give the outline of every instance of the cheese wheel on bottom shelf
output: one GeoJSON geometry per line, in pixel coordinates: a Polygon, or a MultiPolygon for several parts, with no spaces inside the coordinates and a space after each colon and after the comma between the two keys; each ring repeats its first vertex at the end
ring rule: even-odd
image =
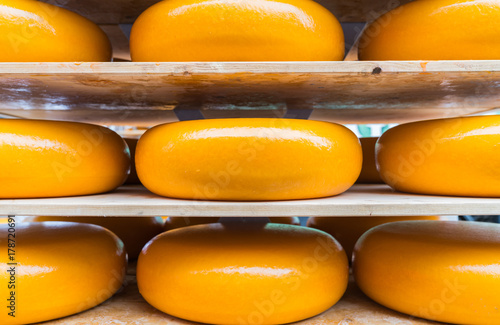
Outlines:
{"type": "Polygon", "coordinates": [[[119,135],[107,128],[95,125],[81,123],[39,120],[0,119],[0,180],[2,185],[0,189],[0,198],[32,198],[70,196],[94,194],[110,191],[123,184],[129,172],[130,164],[130,154],[125,142],[119,135]]]}
{"type": "Polygon", "coordinates": [[[65,217],[43,216],[36,217],[28,217],[23,220],[25,222],[37,222],[50,221],[71,222],[86,223],[101,226],[111,231],[119,237],[123,241],[129,260],[136,259],[144,246],[148,241],[163,231],[163,220],[159,217],[78,217],[65,217]]]}
{"type": "Polygon", "coordinates": [[[399,221],[420,220],[458,220],[457,216],[394,216],[389,217],[312,217],[308,219],[307,226],[313,228],[323,231],[333,236],[342,246],[346,252],[346,253],[350,262],[351,260],[354,247],[357,241],[365,232],[374,227],[386,223],[399,221]]]}
{"type": "MultiPolygon", "coordinates": [[[[218,223],[220,217],[168,217],[165,221],[164,226],[164,230],[166,231],[183,227],[194,225],[207,224],[214,223],[218,223]]],[[[296,225],[300,225],[300,221],[298,217],[268,217],[271,223],[287,224],[296,225]]]]}
{"type": "Polygon", "coordinates": [[[139,258],[137,268],[137,279],[140,292],[147,302],[156,308],[171,315],[192,321],[216,324],[281,324],[297,321],[314,316],[326,310],[338,301],[346,290],[348,279],[348,265],[345,253],[339,244],[329,235],[320,231],[297,226],[263,223],[240,224],[231,222],[226,224],[215,224],[192,226],[166,232],[156,237],[145,246],[139,258]]]}
{"type": "Polygon", "coordinates": [[[336,195],[345,191],[353,185],[361,169],[362,154],[359,141],[353,132],[341,125],[325,122],[288,119],[240,118],[187,121],[160,125],[148,130],[139,140],[136,151],[136,168],[142,184],[151,191],[159,195],[176,198],[210,200],[242,200],[246,201],[306,199],[336,195]]]}
{"type": "Polygon", "coordinates": [[[357,285],[366,295],[378,303],[394,310],[414,316],[442,322],[458,324],[493,325],[500,324],[500,225],[475,222],[443,221],[400,221],[377,226],[365,233],[356,244],[354,253],[353,270],[357,285]]]}
{"type": "Polygon", "coordinates": [[[65,222],[16,223],[15,228],[11,222],[5,225],[0,225],[0,246],[5,253],[0,256],[1,273],[0,279],[3,284],[0,289],[0,296],[6,306],[0,316],[0,324],[25,324],[46,321],[74,314],[96,306],[110,297],[120,288],[124,279],[127,261],[123,244],[118,237],[106,229],[95,225],[65,222]],[[7,255],[9,246],[15,253],[7,255]],[[15,317],[8,315],[11,311],[15,317]],[[13,262],[17,265],[8,264],[13,262]]]}
{"type": "Polygon", "coordinates": [[[379,139],[376,146],[376,157],[380,175],[385,182],[398,191],[421,194],[465,196],[486,197],[500,197],[500,115],[491,115],[430,120],[410,123],[400,125],[386,131],[379,139]]]}

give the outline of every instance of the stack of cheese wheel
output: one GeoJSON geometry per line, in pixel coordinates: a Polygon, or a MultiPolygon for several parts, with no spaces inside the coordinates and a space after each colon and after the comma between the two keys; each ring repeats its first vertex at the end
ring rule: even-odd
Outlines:
{"type": "Polygon", "coordinates": [[[39,216],[37,217],[29,217],[25,218],[24,222],[36,222],[51,221],[70,222],[87,223],[101,226],[115,233],[123,242],[129,259],[136,259],[144,246],[147,242],[160,233],[163,232],[163,220],[159,217],[65,217],[43,216],[39,216]]]}
{"type": "MultiPolygon", "coordinates": [[[[207,224],[219,222],[220,217],[168,217],[164,224],[164,230],[166,231],[193,225],[207,224]]],[[[300,221],[298,217],[269,217],[269,221],[272,223],[287,224],[296,225],[300,225],[300,221]]]]}
{"type": "Polygon", "coordinates": [[[359,60],[500,60],[500,2],[493,0],[480,1],[476,0],[418,0],[406,4],[387,13],[369,25],[362,34],[359,44],[359,60]]]}
{"type": "Polygon", "coordinates": [[[75,13],[59,7],[39,1],[27,0],[0,0],[0,58],[0,62],[54,62],[87,61],[91,62],[102,61],[110,61],[112,53],[110,41],[101,29],[91,21],[75,13]]]}
{"type": "Polygon", "coordinates": [[[0,191],[0,198],[27,198],[69,196],[101,193],[113,190],[125,181],[130,167],[130,157],[127,146],[120,136],[107,128],[83,123],[33,120],[2,119],[0,123],[0,177],[2,184],[0,191]]]}
{"type": "Polygon", "coordinates": [[[321,230],[330,234],[340,243],[346,252],[349,260],[351,260],[353,250],[357,241],[365,232],[374,227],[383,224],[391,222],[413,220],[458,220],[457,216],[452,217],[442,216],[397,216],[393,217],[310,217],[306,226],[321,230]]]}
{"type": "Polygon", "coordinates": [[[126,256],[122,241],[110,231],[94,225],[66,222],[43,222],[39,223],[18,223],[15,227],[15,253],[10,260],[7,251],[12,243],[8,224],[0,225],[0,247],[5,253],[0,256],[1,271],[0,278],[3,284],[0,288],[1,296],[7,306],[0,315],[0,324],[23,324],[43,322],[77,313],[96,306],[110,297],[121,287],[125,274],[126,256]]]}
{"type": "Polygon", "coordinates": [[[334,238],[323,232],[303,227],[266,223],[251,223],[245,224],[233,222],[191,226],[165,232],[148,243],[139,256],[137,268],[137,279],[140,293],[152,306],[171,315],[193,321],[214,324],[281,324],[293,322],[314,316],[328,309],[340,299],[346,289],[348,280],[348,265],[345,252],[334,238]]]}
{"type": "Polygon", "coordinates": [[[179,62],[192,61],[323,61],[342,60],[344,56],[344,37],[342,29],[336,18],[326,9],[315,2],[306,0],[254,0],[250,2],[230,0],[213,1],[209,0],[170,0],[157,3],[141,14],[134,24],[131,32],[130,41],[132,61],[175,61],[179,62]]]}
{"type": "Polygon", "coordinates": [[[355,280],[362,291],[375,301],[389,308],[414,316],[447,323],[489,325],[500,324],[499,298],[500,288],[500,225],[475,222],[441,221],[403,221],[381,225],[371,229],[362,236],[355,246],[353,265],[355,280]]]}
{"type": "Polygon", "coordinates": [[[411,123],[400,125],[389,130],[380,137],[376,147],[377,162],[381,176],[385,182],[397,190],[405,192],[424,194],[488,197],[500,197],[500,116],[493,115],[432,120],[411,123]]]}
{"type": "Polygon", "coordinates": [[[221,119],[180,122],[157,126],[147,131],[139,140],[136,151],[136,166],[138,175],[143,185],[156,194],[175,198],[215,200],[279,200],[302,199],[332,196],[343,192],[353,185],[360,172],[362,156],[359,140],[349,129],[333,123],[303,120],[281,119],[245,119],[221,119]]]}

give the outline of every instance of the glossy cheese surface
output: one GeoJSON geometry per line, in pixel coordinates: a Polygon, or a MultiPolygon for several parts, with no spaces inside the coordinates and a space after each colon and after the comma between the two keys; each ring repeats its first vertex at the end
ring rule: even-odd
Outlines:
{"type": "Polygon", "coordinates": [[[170,0],[159,2],[148,9],[137,19],[133,26],[130,39],[132,61],[313,61],[321,61],[342,60],[344,56],[344,35],[339,22],[329,11],[314,1],[304,0],[254,0],[250,1],[230,0],[170,0]]]}
{"type": "Polygon", "coordinates": [[[36,323],[71,315],[92,308],[112,296],[121,286],[125,276],[126,256],[122,242],[111,232],[99,226],[66,222],[17,223],[15,227],[15,260],[18,264],[15,268],[15,287],[9,289],[7,285],[12,272],[7,253],[8,239],[8,225],[0,224],[0,245],[5,253],[0,258],[1,273],[0,278],[5,285],[0,287],[1,300],[10,305],[7,300],[11,295],[11,291],[15,291],[15,317],[9,316],[7,307],[0,315],[0,324],[21,324],[36,323]]]}
{"type": "Polygon", "coordinates": [[[359,139],[361,144],[363,155],[363,159],[361,172],[356,182],[356,183],[367,184],[379,184],[384,183],[379,174],[376,166],[375,153],[375,145],[379,137],[364,137],[359,139]]]}
{"type": "Polygon", "coordinates": [[[412,193],[444,195],[488,197],[500,197],[500,115],[457,118],[433,120],[404,124],[393,128],[384,133],[378,141],[376,150],[378,168],[382,178],[385,182],[397,190],[412,193]]]}
{"type": "Polygon", "coordinates": [[[144,246],[147,242],[160,233],[163,232],[163,220],[159,217],[66,217],[44,216],[39,216],[37,217],[28,217],[23,221],[38,222],[49,221],[72,222],[92,224],[101,226],[111,231],[119,237],[123,242],[129,259],[136,259],[144,246]]]}
{"type": "Polygon", "coordinates": [[[419,220],[457,220],[457,217],[421,216],[396,216],[394,217],[312,217],[308,219],[307,226],[313,228],[321,230],[330,234],[340,243],[346,252],[349,259],[351,259],[353,250],[356,243],[363,233],[376,226],[386,223],[398,221],[419,220]]]}
{"type": "Polygon", "coordinates": [[[359,60],[500,60],[500,2],[496,0],[418,0],[406,4],[387,13],[376,20],[367,27],[360,39],[359,48],[359,60]]]}
{"type": "Polygon", "coordinates": [[[92,194],[110,191],[121,185],[127,176],[130,168],[130,156],[126,145],[120,136],[107,128],[83,123],[33,120],[2,119],[0,123],[0,181],[2,185],[0,189],[0,198],[27,198],[69,196],[92,194]]]}
{"type": "Polygon", "coordinates": [[[330,236],[320,231],[289,225],[265,224],[244,224],[232,223],[193,226],[166,232],[153,239],[143,250],[138,260],[137,277],[140,293],[154,307],[171,315],[193,321],[215,324],[283,324],[311,317],[325,311],[338,301],[345,291],[348,280],[348,265],[345,253],[339,244],[330,236]]]}
{"type": "Polygon", "coordinates": [[[476,222],[424,221],[404,221],[381,225],[370,230],[362,236],[355,247],[353,268],[356,282],[363,292],[377,302],[389,308],[414,316],[448,323],[486,325],[500,324],[500,225],[476,222]]]}
{"type": "MultiPolygon", "coordinates": [[[[188,226],[204,224],[215,223],[219,222],[220,217],[168,217],[164,224],[164,230],[166,231],[179,228],[188,226]]],[[[297,217],[269,217],[269,221],[272,223],[287,224],[296,225],[300,225],[300,219],[297,217]]]]}
{"type": "Polygon", "coordinates": [[[0,0],[0,58],[0,62],[36,62],[111,61],[111,44],[104,32],[95,24],[89,20],[77,14],[57,6],[39,1],[29,0],[0,0]]]}
{"type": "Polygon", "coordinates": [[[331,196],[344,192],[353,184],[360,172],[362,156],[359,141],[351,131],[340,125],[325,122],[285,119],[221,119],[180,122],[161,125],[148,130],[139,141],[136,153],[136,168],[141,182],[151,191],[160,195],[177,198],[219,200],[275,200],[300,199],[331,196]]]}

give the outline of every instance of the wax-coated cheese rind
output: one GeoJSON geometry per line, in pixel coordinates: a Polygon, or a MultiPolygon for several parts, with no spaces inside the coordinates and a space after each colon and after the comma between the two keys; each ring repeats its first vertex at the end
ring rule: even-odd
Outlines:
{"type": "Polygon", "coordinates": [[[195,61],[323,61],[342,60],[344,56],[344,36],[340,23],[329,11],[314,1],[300,0],[254,0],[250,2],[230,0],[211,1],[207,0],[170,0],[157,3],[142,13],[133,25],[130,40],[132,61],[172,61],[176,62],[195,61]]]}
{"type": "Polygon", "coordinates": [[[371,229],[362,236],[355,247],[353,268],[356,281],[361,290],[372,299],[387,307],[410,315],[448,323],[465,324],[492,325],[500,323],[500,312],[498,308],[500,287],[500,270],[499,266],[500,246],[500,225],[483,223],[440,221],[405,221],[385,224],[371,229]]]}
{"type": "Polygon", "coordinates": [[[359,46],[359,60],[500,60],[500,3],[495,0],[420,0],[411,2],[388,12],[376,20],[367,27],[360,39],[359,46]]]}
{"type": "MultiPolygon", "coordinates": [[[[7,271],[10,267],[7,253],[0,256],[1,272],[0,279],[5,285],[0,288],[1,298],[6,301],[11,295],[11,291],[15,291],[15,317],[8,316],[7,309],[0,316],[0,324],[24,324],[41,322],[66,316],[83,311],[101,303],[113,295],[121,286],[125,275],[126,257],[122,242],[113,233],[99,226],[67,222],[38,222],[36,223],[17,223],[15,227],[15,260],[17,264],[15,272],[15,288],[8,288],[7,283],[12,279],[7,271]]],[[[0,247],[7,252],[9,225],[0,225],[0,247]]]]}
{"type": "Polygon", "coordinates": [[[389,185],[397,190],[411,193],[445,195],[488,197],[500,197],[500,116],[495,115],[432,120],[410,123],[397,126],[385,132],[377,142],[376,151],[377,164],[382,179],[389,185]]]}
{"type": "Polygon", "coordinates": [[[95,125],[72,122],[46,121],[40,120],[16,120],[6,119],[0,121],[0,179],[2,183],[0,190],[0,198],[26,198],[68,196],[92,194],[110,191],[121,185],[127,176],[130,168],[130,156],[127,146],[120,136],[107,128],[95,125]]]}
{"type": "Polygon", "coordinates": [[[63,8],[39,1],[25,0],[0,0],[0,52],[0,62],[84,62],[111,61],[112,50],[110,42],[105,33],[95,24],[84,17],[63,8]]]}
{"type": "Polygon", "coordinates": [[[174,316],[194,321],[218,324],[245,324],[257,321],[261,324],[279,324],[292,322],[311,317],[324,311],[338,301],[346,289],[348,277],[348,268],[346,256],[340,245],[330,236],[320,231],[289,225],[267,224],[236,224],[230,223],[193,226],[166,232],[156,237],[143,249],[138,262],[137,277],[140,292],[147,301],[156,308],[174,316]]]}
{"type": "Polygon", "coordinates": [[[354,183],[360,172],[362,157],[359,141],[351,131],[340,125],[325,122],[283,119],[216,119],[173,123],[157,126],[147,131],[139,141],[136,153],[136,168],[141,181],[150,191],[163,196],[190,199],[233,200],[274,200],[301,199],[331,196],[344,192],[354,183]]]}

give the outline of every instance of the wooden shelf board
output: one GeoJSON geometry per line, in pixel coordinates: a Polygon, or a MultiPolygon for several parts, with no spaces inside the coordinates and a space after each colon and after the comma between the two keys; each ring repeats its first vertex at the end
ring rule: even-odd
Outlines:
{"type": "Polygon", "coordinates": [[[356,185],[347,192],[337,196],[320,199],[266,202],[229,202],[182,200],[165,198],[153,194],[141,186],[124,186],[113,192],[105,194],[75,197],[36,199],[0,199],[0,215],[21,215],[88,216],[236,216],[247,217],[270,216],[387,216],[450,215],[495,215],[500,213],[500,198],[476,198],[414,195],[395,192],[386,185],[356,185]]]}
{"type": "MultiPolygon", "coordinates": [[[[41,323],[45,325],[139,325],[189,325],[200,324],[179,319],[161,312],[152,307],[143,299],[138,290],[134,276],[127,276],[128,282],[125,288],[113,297],[99,306],[85,312],[72,316],[53,321],[41,323]]],[[[327,311],[315,317],[292,324],[301,325],[347,324],[352,325],[422,325],[443,324],[416,318],[393,311],[379,305],[369,299],[351,282],[345,295],[339,302],[327,311]]]]}
{"type": "Polygon", "coordinates": [[[172,120],[174,108],[200,109],[210,115],[230,112],[234,115],[261,114],[280,116],[285,108],[300,109],[313,109],[323,119],[347,123],[359,121],[366,123],[384,121],[393,122],[466,115],[500,107],[500,61],[436,61],[428,62],[406,61],[396,62],[390,61],[378,62],[344,61],[340,62],[217,62],[141,63],[125,62],[103,63],[0,63],[0,113],[28,118],[43,118],[87,121],[102,124],[137,125],[149,125],[172,120]]]}
{"type": "MultiPolygon", "coordinates": [[[[63,6],[84,16],[99,24],[107,24],[130,23],[134,22],[138,15],[152,5],[161,0],[109,0],[105,1],[97,0],[42,0],[42,1],[63,6]]],[[[401,4],[407,3],[412,0],[400,0],[396,1],[384,0],[318,0],[318,2],[333,13],[341,22],[360,22],[369,21],[390,10],[401,4]]]]}

